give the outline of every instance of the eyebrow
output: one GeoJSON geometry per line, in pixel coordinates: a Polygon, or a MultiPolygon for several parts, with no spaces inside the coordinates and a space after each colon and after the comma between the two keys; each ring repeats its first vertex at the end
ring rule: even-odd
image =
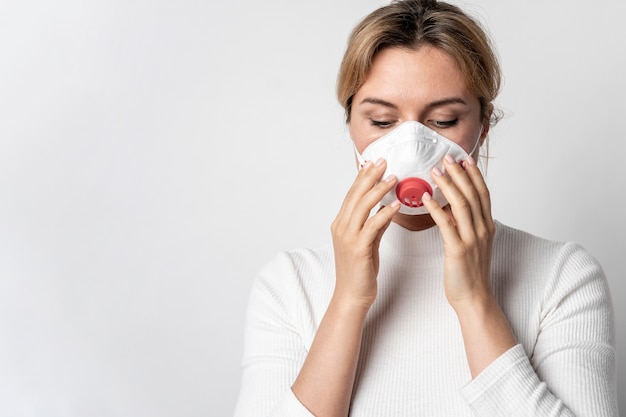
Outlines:
{"type": "MultiPolygon", "coordinates": [[[[451,104],[460,104],[467,105],[466,101],[459,97],[450,97],[439,100],[437,100],[428,104],[427,107],[429,109],[451,104]]],[[[360,104],[369,103],[373,104],[380,105],[394,109],[398,109],[397,105],[382,99],[370,97],[367,97],[362,100],[360,104]]]]}
{"type": "Polygon", "coordinates": [[[381,99],[375,98],[367,97],[362,100],[360,104],[368,103],[380,105],[391,108],[395,109],[399,108],[396,105],[390,102],[381,99]]]}

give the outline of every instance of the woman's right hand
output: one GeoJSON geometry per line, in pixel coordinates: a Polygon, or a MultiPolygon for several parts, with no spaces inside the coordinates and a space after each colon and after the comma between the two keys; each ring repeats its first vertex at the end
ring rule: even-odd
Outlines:
{"type": "Polygon", "coordinates": [[[335,301],[369,309],[375,300],[377,292],[377,276],[379,268],[379,260],[378,249],[381,238],[394,216],[399,210],[400,204],[397,200],[388,206],[382,208],[370,217],[371,211],[396,184],[397,178],[392,175],[381,180],[387,164],[382,158],[374,163],[369,161],[364,164],[347,194],[339,212],[331,227],[335,258],[336,284],[333,297],[335,301]]]}
{"type": "Polygon", "coordinates": [[[398,202],[383,208],[370,218],[370,212],[397,181],[394,176],[380,181],[386,166],[385,161],[380,160],[375,163],[366,163],[360,171],[351,187],[331,228],[335,255],[336,283],[334,294],[320,323],[301,370],[292,387],[292,391],[301,403],[316,416],[347,416],[349,412],[365,318],[376,297],[379,262],[378,249],[381,237],[399,208],[398,202]]]}

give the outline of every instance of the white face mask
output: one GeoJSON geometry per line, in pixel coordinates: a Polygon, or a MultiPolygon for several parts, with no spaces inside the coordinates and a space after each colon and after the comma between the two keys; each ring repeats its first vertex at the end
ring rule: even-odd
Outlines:
{"type": "Polygon", "coordinates": [[[431,178],[431,170],[436,166],[444,173],[443,158],[449,153],[458,162],[464,161],[469,155],[474,153],[480,141],[482,129],[470,154],[454,142],[444,137],[420,123],[415,121],[407,121],[369,145],[361,154],[355,149],[361,167],[367,161],[375,161],[382,157],[388,163],[383,178],[393,173],[398,179],[396,186],[381,199],[381,205],[388,205],[397,199],[401,202],[400,213],[415,215],[429,213],[420,200],[422,196],[427,191],[442,207],[447,204],[447,200],[431,178]]]}

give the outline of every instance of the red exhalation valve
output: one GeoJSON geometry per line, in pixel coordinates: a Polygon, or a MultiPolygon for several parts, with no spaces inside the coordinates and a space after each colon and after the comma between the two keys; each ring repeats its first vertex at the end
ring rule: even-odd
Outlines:
{"type": "Polygon", "coordinates": [[[420,178],[410,177],[399,182],[396,187],[396,195],[399,201],[406,206],[411,207],[419,207],[423,205],[421,198],[424,193],[427,192],[432,195],[432,188],[428,182],[420,178]]]}

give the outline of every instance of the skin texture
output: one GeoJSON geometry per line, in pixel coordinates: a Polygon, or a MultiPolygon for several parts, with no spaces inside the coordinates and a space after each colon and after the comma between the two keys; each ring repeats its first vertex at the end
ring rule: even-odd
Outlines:
{"type": "MultiPolygon", "coordinates": [[[[445,160],[445,175],[435,169],[431,175],[450,203],[442,208],[425,193],[423,201],[430,214],[413,216],[400,214],[398,202],[382,208],[371,217],[370,212],[397,182],[395,177],[381,178],[386,166],[385,160],[369,162],[359,171],[331,227],[336,265],[336,284],[334,293],[302,369],[292,388],[299,400],[316,416],[348,416],[365,317],[376,298],[379,263],[378,249],[380,240],[392,220],[410,230],[419,230],[438,225],[444,241],[444,284],[447,300],[457,313],[472,377],[476,376],[498,357],[517,343],[490,287],[490,270],[492,243],[495,230],[492,218],[489,192],[474,160],[471,156],[462,167],[453,161],[445,160]]],[[[482,143],[489,128],[488,120],[482,120],[479,100],[466,86],[463,75],[453,60],[445,53],[427,44],[416,50],[389,48],[381,51],[376,55],[366,81],[354,96],[349,128],[357,149],[360,153],[371,143],[404,121],[418,121],[452,140],[470,152],[478,135],[482,143]]]]}

